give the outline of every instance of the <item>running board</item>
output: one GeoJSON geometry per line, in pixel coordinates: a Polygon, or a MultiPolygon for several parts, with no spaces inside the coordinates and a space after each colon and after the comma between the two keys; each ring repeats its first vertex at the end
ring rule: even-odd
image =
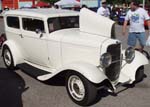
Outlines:
{"type": "Polygon", "coordinates": [[[26,73],[36,78],[39,76],[43,75],[50,74],[50,72],[36,68],[35,67],[30,65],[26,63],[23,63],[16,66],[18,67],[26,73]]]}
{"type": "Polygon", "coordinates": [[[43,81],[49,80],[51,78],[58,74],[60,72],[56,72],[55,68],[53,71],[53,73],[51,73],[43,75],[37,77],[38,80],[43,81]],[[55,72],[55,73],[54,74],[54,72],[55,72]]]}

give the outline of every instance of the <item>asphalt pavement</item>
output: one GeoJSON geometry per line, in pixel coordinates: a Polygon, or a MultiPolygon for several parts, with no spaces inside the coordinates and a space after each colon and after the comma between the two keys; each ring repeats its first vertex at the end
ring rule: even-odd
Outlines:
{"type": "MultiPolygon", "coordinates": [[[[20,70],[10,71],[6,69],[2,60],[2,58],[0,58],[0,107],[79,107],[79,106],[72,102],[68,96],[64,84],[64,82],[59,78],[49,81],[49,83],[44,83],[39,81],[27,74],[20,70]]],[[[148,65],[146,66],[145,67],[145,75],[146,75],[143,81],[139,83],[132,87],[119,87],[117,95],[112,95],[105,92],[99,93],[99,97],[100,96],[97,100],[96,104],[95,104],[90,107],[150,107],[150,66],[148,65]]],[[[126,43],[127,37],[123,37],[121,33],[121,26],[116,25],[116,34],[118,39],[122,41],[123,47],[123,49],[127,47],[126,43]]],[[[4,32],[4,28],[3,21],[4,20],[0,19],[0,33],[4,32]]],[[[148,52],[150,49],[146,48],[148,52]]]]}

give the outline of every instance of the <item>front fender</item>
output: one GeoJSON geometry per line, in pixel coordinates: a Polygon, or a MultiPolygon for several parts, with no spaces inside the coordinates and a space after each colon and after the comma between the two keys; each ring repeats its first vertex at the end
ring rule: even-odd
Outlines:
{"type": "MultiPolygon", "coordinates": [[[[128,65],[124,59],[122,63],[121,73],[122,73],[129,77],[132,82],[135,81],[135,77],[137,69],[142,66],[145,65],[149,64],[149,62],[147,58],[141,53],[139,51],[135,51],[135,57],[133,61],[129,64],[128,65]]],[[[123,56],[125,56],[125,51],[123,51],[123,56]]]]}
{"type": "Polygon", "coordinates": [[[9,40],[5,41],[2,47],[2,56],[3,54],[3,50],[5,46],[9,46],[8,47],[10,50],[11,51],[14,62],[14,66],[16,66],[18,64],[23,62],[23,60],[21,52],[20,53],[19,49],[15,43],[15,42],[12,41],[12,40],[9,40]]]}
{"type": "Polygon", "coordinates": [[[61,71],[68,70],[72,70],[78,72],[88,79],[90,81],[97,84],[100,83],[106,79],[108,79],[104,73],[103,70],[91,64],[87,63],[79,62],[74,62],[76,63],[72,63],[64,67],[63,66],[63,70],[62,68],[61,71]]]}

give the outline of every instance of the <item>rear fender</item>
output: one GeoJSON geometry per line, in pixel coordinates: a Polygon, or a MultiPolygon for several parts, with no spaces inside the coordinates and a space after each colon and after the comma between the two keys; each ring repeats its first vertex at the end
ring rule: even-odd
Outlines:
{"type": "Polygon", "coordinates": [[[23,62],[23,60],[21,52],[20,53],[19,49],[15,43],[16,42],[14,42],[11,40],[6,40],[3,45],[2,48],[2,57],[3,55],[3,51],[5,46],[7,46],[10,50],[11,51],[14,62],[14,66],[16,66],[18,64],[23,62]]]}

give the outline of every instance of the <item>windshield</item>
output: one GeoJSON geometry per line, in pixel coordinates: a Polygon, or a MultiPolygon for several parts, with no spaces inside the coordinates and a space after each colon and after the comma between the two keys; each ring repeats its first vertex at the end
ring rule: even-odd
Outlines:
{"type": "Polygon", "coordinates": [[[79,28],[79,16],[70,16],[68,17],[64,17],[50,18],[48,20],[49,33],[53,32],[54,31],[62,29],[75,28],[79,28]]]}

